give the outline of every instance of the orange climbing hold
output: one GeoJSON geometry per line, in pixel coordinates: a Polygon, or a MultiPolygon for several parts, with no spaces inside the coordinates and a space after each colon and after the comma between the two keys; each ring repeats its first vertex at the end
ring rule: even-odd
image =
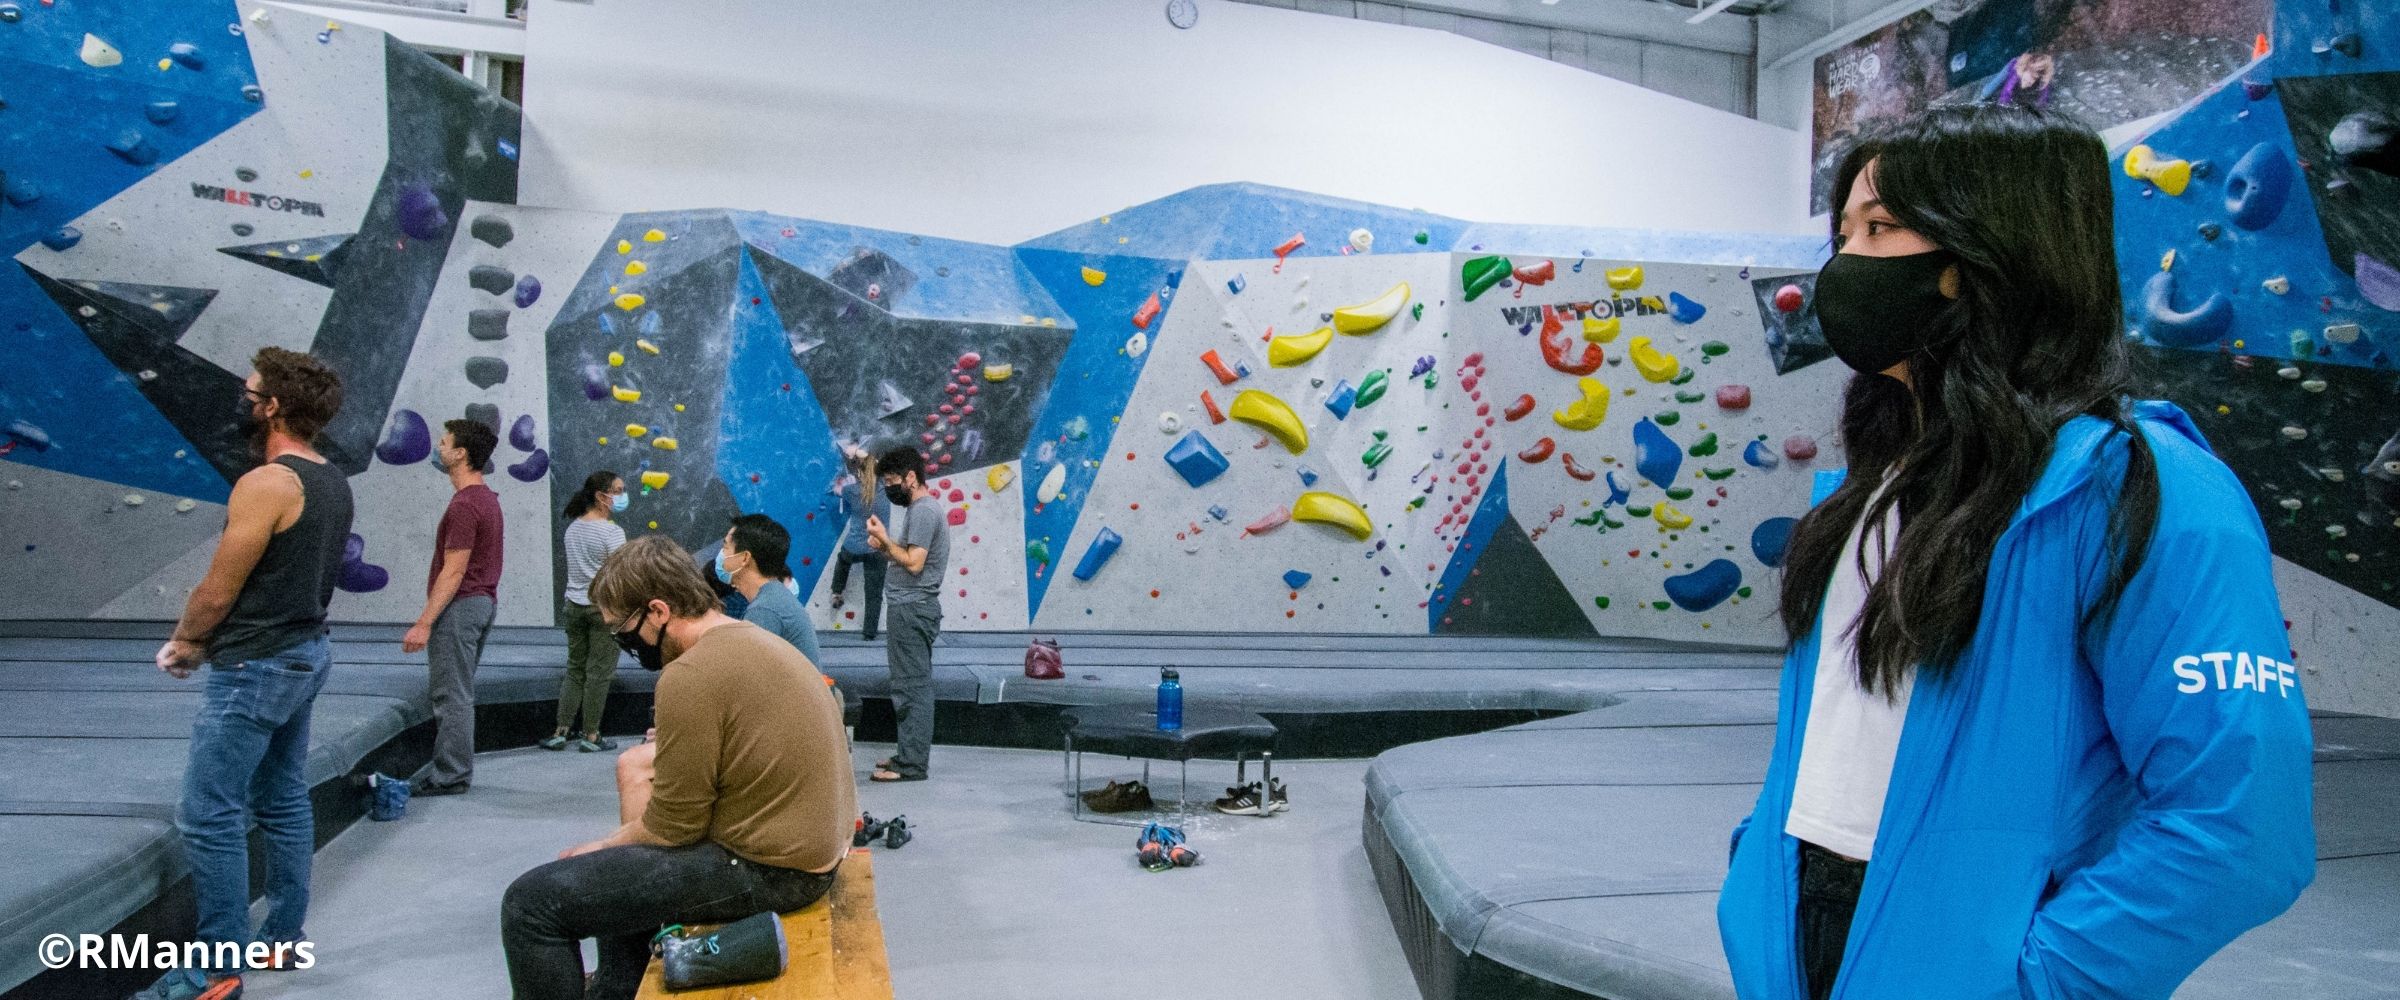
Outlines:
{"type": "Polygon", "coordinates": [[[1200,355],[1200,360],[1206,365],[1222,384],[1231,384],[1239,379],[1239,375],[1225,364],[1216,351],[1212,349],[1200,355]]]}
{"type": "Polygon", "coordinates": [[[1137,309],[1132,318],[1133,325],[1138,329],[1147,330],[1163,308],[1158,293],[1153,292],[1145,302],[1137,309]]]}
{"type": "Polygon", "coordinates": [[[1199,398],[1212,424],[1222,424],[1226,418],[1210,392],[1203,389],[1199,398]]]}

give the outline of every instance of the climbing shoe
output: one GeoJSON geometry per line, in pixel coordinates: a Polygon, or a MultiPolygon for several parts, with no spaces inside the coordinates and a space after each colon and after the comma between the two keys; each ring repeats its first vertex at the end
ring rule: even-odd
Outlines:
{"type": "Polygon", "coordinates": [[[1268,807],[1271,812],[1283,812],[1289,809],[1288,788],[1279,779],[1271,782],[1268,800],[1268,807]]]}
{"type": "Polygon", "coordinates": [[[613,751],[618,746],[613,740],[605,737],[593,735],[587,735],[576,740],[573,745],[577,751],[589,753],[594,752],[613,751]]]}
{"type": "Polygon", "coordinates": [[[1145,785],[1138,781],[1120,783],[1112,780],[1105,787],[1084,792],[1081,797],[1086,808],[1099,813],[1116,813],[1154,809],[1154,803],[1145,785]]]}
{"type": "Polygon", "coordinates": [[[562,733],[555,733],[550,736],[539,741],[538,746],[543,749],[551,751],[563,751],[570,742],[568,737],[562,733]]]}
{"type": "Polygon", "coordinates": [[[884,822],[875,820],[872,814],[862,814],[855,824],[852,845],[854,847],[864,847],[877,838],[883,836],[886,826],[884,822]]]}
{"type": "Polygon", "coordinates": [[[204,982],[198,980],[198,973],[185,970],[177,970],[167,974],[146,989],[134,995],[132,1000],[239,1000],[243,991],[242,980],[238,975],[204,982]]]}
{"type": "Polygon", "coordinates": [[[883,825],[883,846],[887,849],[899,849],[914,838],[903,815],[895,817],[883,825]]]}

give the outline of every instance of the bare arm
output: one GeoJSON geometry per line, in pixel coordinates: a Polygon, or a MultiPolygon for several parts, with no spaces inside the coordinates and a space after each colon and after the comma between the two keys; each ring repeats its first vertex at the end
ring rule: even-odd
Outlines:
{"type": "Polygon", "coordinates": [[[279,466],[264,466],[243,475],[236,484],[228,503],[227,526],[204,578],[191,595],[171,639],[156,657],[160,668],[178,676],[187,676],[202,654],[202,647],[223,621],[277,529],[296,519],[303,498],[296,475],[279,466]]]}
{"type": "Polygon", "coordinates": [[[429,642],[432,626],[453,599],[462,583],[472,549],[449,549],[444,551],[442,567],[435,577],[425,608],[403,640],[404,652],[414,653],[423,650],[429,642]]]}

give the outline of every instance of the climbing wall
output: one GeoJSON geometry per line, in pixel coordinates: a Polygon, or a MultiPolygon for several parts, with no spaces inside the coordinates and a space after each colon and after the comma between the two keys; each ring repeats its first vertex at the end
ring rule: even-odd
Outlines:
{"type": "Polygon", "coordinates": [[[2160,396],[2179,402],[2252,492],[2278,558],[2278,584],[2315,707],[2400,715],[2400,669],[2385,651],[2400,628],[2400,274],[2400,30],[2400,6],[2386,0],[2309,0],[2279,4],[2267,52],[2119,152],[2117,228],[2129,330],[2138,338],[2160,396]]]}

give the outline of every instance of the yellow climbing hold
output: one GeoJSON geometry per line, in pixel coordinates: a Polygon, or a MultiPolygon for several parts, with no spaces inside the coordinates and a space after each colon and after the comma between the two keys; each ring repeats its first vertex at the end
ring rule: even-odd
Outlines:
{"type": "Polygon", "coordinates": [[[631,242],[621,239],[616,246],[617,251],[620,255],[631,254],[633,247],[631,242]]]}
{"type": "Polygon", "coordinates": [[[1305,334],[1291,334],[1273,337],[1269,343],[1269,361],[1273,367],[1290,367],[1303,364],[1323,351],[1332,341],[1334,333],[1333,327],[1327,326],[1305,334]]]}
{"type": "Polygon", "coordinates": [[[629,277],[643,275],[647,270],[647,266],[641,260],[633,260],[628,263],[624,270],[624,274],[629,277]]]}
{"type": "Polygon", "coordinates": [[[985,381],[995,383],[1007,381],[1013,374],[1013,363],[1001,363],[984,366],[982,373],[985,381]]]}
{"type": "Polygon", "coordinates": [[[2165,158],[2147,145],[2136,145],[2129,150],[2123,162],[2123,168],[2128,177],[2148,180],[2159,189],[2170,196],[2180,196],[2190,181],[2192,168],[2187,160],[2165,158]]]}
{"type": "Polygon", "coordinates": [[[1059,325],[1056,317],[1043,317],[1040,321],[1040,325],[1046,328],[1055,328],[1059,325]]]}
{"type": "Polygon", "coordinates": [[[1290,453],[1299,454],[1308,449],[1309,437],[1306,427],[1289,405],[1267,392],[1251,389],[1237,394],[1227,414],[1235,419],[1259,428],[1281,443],[1290,453]]]}
{"type": "Polygon", "coordinates": [[[624,432],[628,437],[639,438],[648,434],[648,429],[645,425],[630,423],[625,426],[624,432]]]}
{"type": "Polygon", "coordinates": [[[1587,317],[1582,320],[1582,337],[1589,342],[1603,344],[1613,342],[1621,331],[1621,319],[1614,317],[1603,319],[1595,317],[1587,317]]]}
{"type": "Polygon", "coordinates": [[[1609,269],[1605,273],[1606,282],[1613,290],[1622,291],[1637,289],[1643,284],[1645,276],[1643,268],[1639,265],[1609,269]]]}
{"type": "Polygon", "coordinates": [[[673,410],[680,413],[685,411],[685,404],[678,403],[673,405],[673,410]]]}
{"type": "Polygon", "coordinates": [[[611,391],[615,400],[624,403],[635,403],[640,401],[642,394],[639,390],[616,386],[612,386],[611,391]]]}
{"type": "Polygon", "coordinates": [[[670,480],[670,474],[663,471],[651,470],[642,472],[639,480],[646,489],[656,490],[664,489],[670,480]]]}
{"type": "Polygon", "coordinates": [[[648,230],[642,235],[643,242],[654,243],[664,242],[668,236],[662,231],[654,228],[648,230]]]}
{"type": "Polygon", "coordinates": [[[1671,530],[1681,530],[1690,526],[1693,522],[1693,518],[1663,501],[1653,506],[1653,516],[1658,523],[1671,530]]]}
{"type": "Polygon", "coordinates": [[[1087,285],[1096,287],[1102,285],[1107,277],[1105,272],[1089,267],[1081,267],[1081,278],[1087,285]]]}
{"type": "Polygon", "coordinates": [[[644,352],[653,355],[660,355],[660,349],[653,343],[645,339],[637,339],[636,346],[644,352]]]}
{"type": "Polygon", "coordinates": [[[1610,397],[1608,387],[1597,379],[1585,377],[1578,380],[1581,398],[1565,407],[1552,412],[1554,421],[1567,429],[1580,431],[1593,429],[1602,423],[1606,415],[1610,397]]]}
{"type": "Polygon", "coordinates": [[[85,33],[79,55],[81,61],[94,68],[109,68],[119,65],[123,60],[122,53],[113,46],[94,35],[85,33]]]}
{"type": "Polygon", "coordinates": [[[1629,353],[1637,370],[1645,380],[1655,383],[1665,383],[1681,372],[1681,362],[1674,356],[1655,349],[1649,337],[1634,337],[1629,344],[1629,353]]]}
{"type": "Polygon", "coordinates": [[[988,469],[986,476],[987,488],[994,493],[1002,492],[1012,485],[1015,478],[1014,466],[1003,462],[988,469]]]}
{"type": "Polygon", "coordinates": [[[1333,327],[1343,334],[1361,335],[1373,332],[1390,322],[1409,302],[1411,287],[1405,282],[1400,282],[1370,302],[1336,309],[1333,314],[1333,327]]]}
{"type": "Polygon", "coordinates": [[[161,72],[166,72],[172,68],[173,62],[171,58],[162,58],[157,61],[156,68],[161,72]]]}
{"type": "Polygon", "coordinates": [[[2175,249],[2168,249],[2162,256],[2159,268],[2163,271],[2171,271],[2177,257],[2175,249]]]}
{"type": "Polygon", "coordinates": [[[638,309],[646,303],[646,298],[638,293],[627,292],[616,296],[613,303],[620,309],[628,312],[638,309]]]}
{"type": "Polygon", "coordinates": [[[672,451],[678,449],[678,442],[674,437],[660,436],[652,440],[653,447],[660,449],[672,451]]]}
{"type": "Polygon", "coordinates": [[[608,356],[608,362],[611,367],[621,367],[626,361],[625,357],[621,352],[611,351],[608,356]]]}
{"type": "Polygon", "coordinates": [[[1364,540],[1371,536],[1373,529],[1372,522],[1359,504],[1341,495],[1320,491],[1302,493],[1293,503],[1291,509],[1291,520],[1331,525],[1343,529],[1358,540],[1364,540]]]}

